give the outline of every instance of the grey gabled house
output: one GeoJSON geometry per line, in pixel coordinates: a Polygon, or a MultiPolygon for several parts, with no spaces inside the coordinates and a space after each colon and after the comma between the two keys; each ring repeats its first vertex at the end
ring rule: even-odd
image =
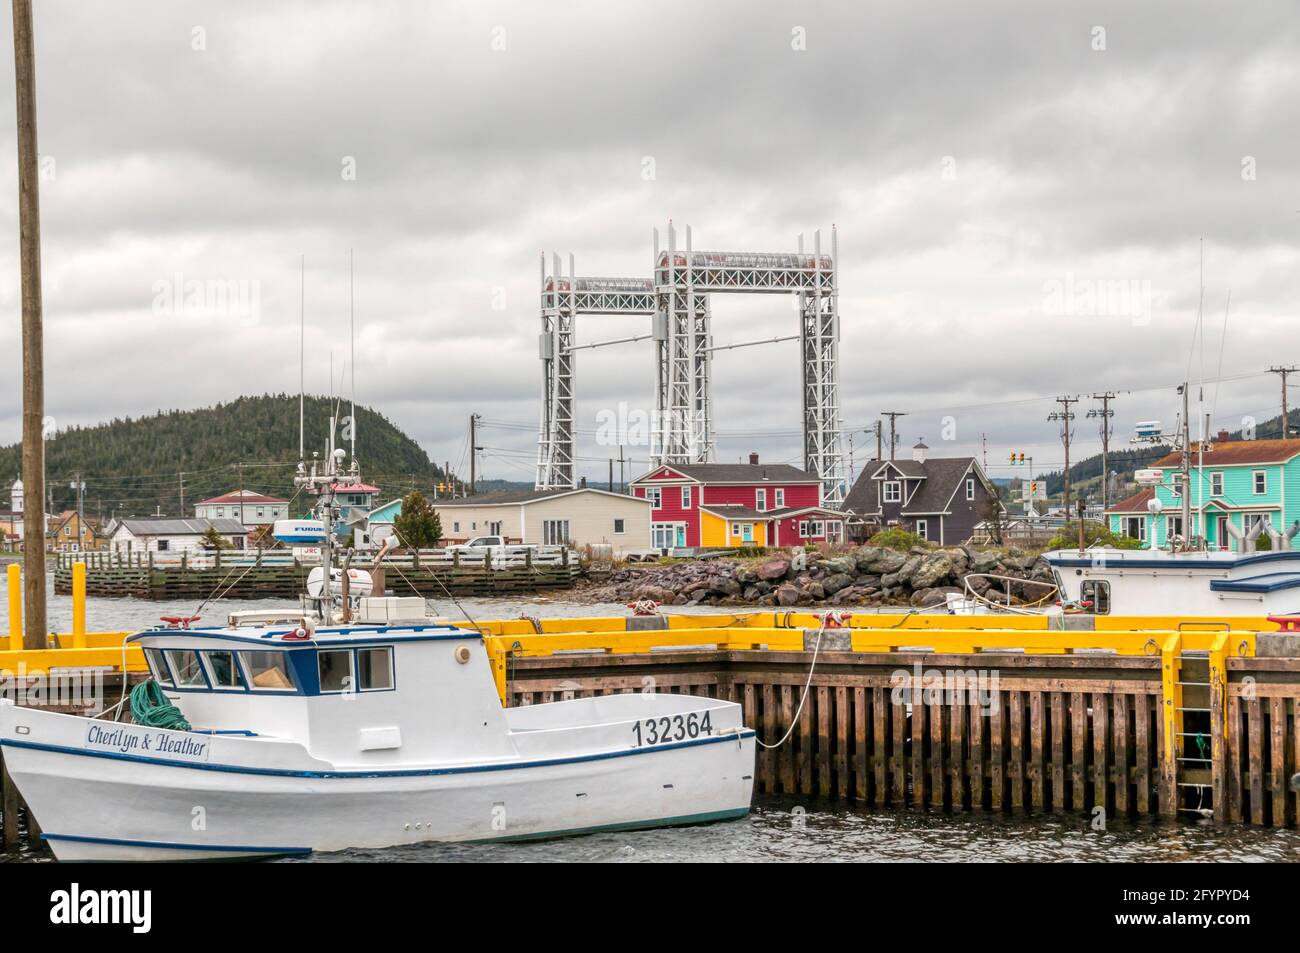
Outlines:
{"type": "Polygon", "coordinates": [[[930,541],[945,545],[959,544],[970,538],[977,524],[989,518],[994,510],[1004,516],[1006,509],[993,485],[975,457],[930,458],[924,441],[913,447],[912,459],[877,460],[867,464],[849,492],[843,507],[850,515],[848,523],[850,538],[860,540],[879,530],[897,527],[915,533],[930,541]]]}

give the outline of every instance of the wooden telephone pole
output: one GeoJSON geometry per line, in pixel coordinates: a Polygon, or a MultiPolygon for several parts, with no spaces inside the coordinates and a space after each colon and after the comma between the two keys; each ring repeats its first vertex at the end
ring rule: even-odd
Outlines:
{"type": "Polygon", "coordinates": [[[45,649],[47,636],[44,440],[43,333],[40,246],[39,182],[33,34],[31,0],[12,0],[15,58],[22,318],[23,380],[23,430],[22,475],[24,486],[23,508],[24,600],[24,648],[45,649]]]}

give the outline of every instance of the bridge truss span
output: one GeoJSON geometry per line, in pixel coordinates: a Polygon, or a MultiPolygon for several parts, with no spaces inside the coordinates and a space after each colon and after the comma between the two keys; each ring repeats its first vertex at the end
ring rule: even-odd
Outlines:
{"type": "MultiPolygon", "coordinates": [[[[805,252],[801,235],[795,253],[694,251],[690,226],[685,228],[685,248],[677,248],[677,233],[670,221],[663,250],[655,229],[652,279],[576,276],[571,255],[567,274],[562,273],[558,256],[549,275],[542,254],[541,299],[543,385],[536,486],[542,488],[575,486],[573,408],[574,350],[653,338],[655,351],[655,416],[650,450],[651,464],[711,462],[716,456],[712,394],[712,363],[711,296],[738,293],[795,295],[798,301],[804,467],[822,478],[824,502],[832,507],[842,503],[846,491],[842,461],[838,353],[840,333],[836,263],[838,238],[832,228],[830,255],[821,253],[820,233],[815,232],[812,253],[805,252]],[[581,345],[576,344],[574,336],[577,315],[651,316],[651,334],[581,345]]],[[[778,337],[737,346],[786,340],[778,337]]]]}

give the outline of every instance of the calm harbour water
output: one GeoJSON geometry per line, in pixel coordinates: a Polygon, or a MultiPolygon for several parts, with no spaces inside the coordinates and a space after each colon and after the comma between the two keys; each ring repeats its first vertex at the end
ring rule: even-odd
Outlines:
{"type": "MultiPolygon", "coordinates": [[[[1093,830],[1091,815],[1072,814],[1030,818],[965,814],[949,815],[902,811],[874,811],[822,800],[759,797],[749,818],[693,827],[589,835],[541,842],[480,845],[426,845],[378,850],[359,850],[272,862],[605,862],[874,861],[882,862],[1045,861],[1050,862],[1191,861],[1300,862],[1300,831],[1219,827],[1208,821],[1150,822],[1110,822],[1105,831],[1093,830]]],[[[89,627],[98,630],[142,628],[155,624],[161,615],[191,613],[196,605],[91,598],[87,611],[89,627]]],[[[523,614],[541,617],[623,614],[623,606],[576,605],[558,600],[534,598],[510,600],[460,600],[472,618],[515,618],[523,614]]],[[[225,601],[204,608],[205,622],[223,622],[229,610],[283,607],[283,602],[225,601]]],[[[68,597],[52,597],[49,611],[51,627],[66,632],[71,627],[71,606],[68,597]]],[[[27,846],[0,856],[1,861],[38,861],[51,859],[47,850],[31,851],[27,846]]],[[[439,606],[444,615],[459,617],[453,606],[439,606]]]]}

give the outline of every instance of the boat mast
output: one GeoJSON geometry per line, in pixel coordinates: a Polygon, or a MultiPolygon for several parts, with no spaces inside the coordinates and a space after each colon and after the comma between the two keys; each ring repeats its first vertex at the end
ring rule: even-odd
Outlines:
{"type": "Polygon", "coordinates": [[[1190,447],[1189,404],[1189,382],[1184,382],[1180,389],[1183,400],[1180,434],[1181,450],[1181,516],[1184,541],[1184,548],[1190,549],[1191,531],[1191,514],[1190,483],[1192,454],[1190,447]]]}

